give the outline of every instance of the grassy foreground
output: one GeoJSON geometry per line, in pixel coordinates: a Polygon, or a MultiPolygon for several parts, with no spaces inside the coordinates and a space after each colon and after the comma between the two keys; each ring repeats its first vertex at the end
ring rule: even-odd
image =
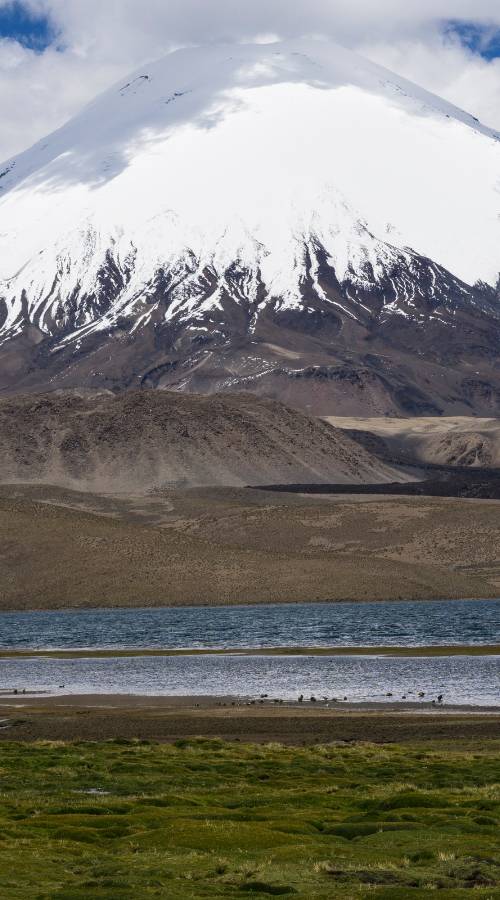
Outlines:
{"type": "Polygon", "coordinates": [[[63,900],[166,898],[222,898],[286,896],[301,898],[398,898],[438,896],[442,898],[500,898],[500,759],[498,743],[485,741],[482,749],[450,748],[439,745],[336,745],[306,749],[232,744],[199,739],[165,745],[131,742],[26,745],[11,743],[0,744],[0,897],[4,900],[57,898],[63,900]]]}

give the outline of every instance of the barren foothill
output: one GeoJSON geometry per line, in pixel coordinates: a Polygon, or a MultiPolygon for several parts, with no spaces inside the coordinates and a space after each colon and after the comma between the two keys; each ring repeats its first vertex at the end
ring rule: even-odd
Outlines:
{"type": "MultiPolygon", "coordinates": [[[[134,391],[117,395],[105,392],[62,392],[0,399],[0,609],[54,609],[117,606],[227,605],[277,602],[460,599],[498,597],[500,588],[500,501],[419,495],[421,472],[397,465],[381,452],[375,431],[369,433],[373,446],[362,446],[351,437],[368,431],[342,430],[273,401],[240,394],[205,396],[176,394],[164,391],[134,391]],[[329,483],[346,493],[337,496],[317,494],[329,483]],[[389,495],[390,490],[414,490],[414,496],[389,495]],[[259,484],[284,486],[282,491],[254,488],[259,484]],[[301,495],[301,483],[316,494],[301,495]]],[[[380,426],[398,434],[412,430],[441,434],[447,423],[422,420],[420,426],[405,419],[405,424],[380,426]]]]}
{"type": "Polygon", "coordinates": [[[167,489],[147,495],[97,495],[48,486],[8,485],[0,486],[0,608],[4,610],[203,605],[311,601],[486,598],[498,597],[500,586],[500,513],[499,502],[418,497],[351,496],[311,497],[235,488],[167,489]]]}
{"type": "Polygon", "coordinates": [[[165,484],[188,486],[265,484],[298,482],[319,483],[333,481],[342,483],[385,482],[398,479],[398,472],[369,453],[344,433],[323,422],[269,399],[259,399],[243,394],[211,395],[188,395],[162,391],[130,391],[115,395],[110,392],[70,392],[0,398],[0,482],[27,482],[35,484],[56,484],[77,490],[105,492],[144,492],[165,484]]]}
{"type": "Polygon", "coordinates": [[[442,466],[479,467],[500,467],[500,419],[491,417],[455,416],[383,417],[353,417],[331,416],[324,419],[334,427],[342,430],[348,435],[360,441],[367,448],[384,458],[403,463],[407,462],[442,466]]]}

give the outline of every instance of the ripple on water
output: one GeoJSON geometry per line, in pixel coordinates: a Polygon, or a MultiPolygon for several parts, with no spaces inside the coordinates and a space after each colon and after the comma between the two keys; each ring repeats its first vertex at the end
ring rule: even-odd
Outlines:
{"type": "Polygon", "coordinates": [[[213,656],[58,659],[45,658],[9,659],[1,661],[1,688],[8,689],[42,690],[62,694],[103,694],[253,696],[268,694],[270,698],[297,699],[299,695],[344,699],[345,695],[350,702],[382,702],[391,692],[394,700],[429,701],[443,693],[445,703],[500,706],[500,657],[402,657],[235,656],[213,656]],[[419,693],[425,693],[425,698],[419,698],[419,693]]]}
{"type": "Polygon", "coordinates": [[[141,609],[137,610],[83,610],[67,612],[0,613],[0,647],[9,649],[24,648],[233,648],[305,646],[432,646],[446,644],[500,644],[500,601],[443,601],[423,603],[356,603],[273,605],[245,607],[141,609]]]}

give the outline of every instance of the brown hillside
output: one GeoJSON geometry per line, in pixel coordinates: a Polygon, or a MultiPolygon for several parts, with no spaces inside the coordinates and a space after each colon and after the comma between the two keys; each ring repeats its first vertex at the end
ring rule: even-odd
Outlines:
{"type": "Polygon", "coordinates": [[[196,485],[228,485],[285,483],[352,482],[380,482],[397,479],[396,473],[371,455],[339,430],[276,402],[241,394],[205,396],[187,395],[162,391],[138,391],[115,395],[108,393],[82,395],[58,393],[0,399],[0,481],[5,482],[25,482],[46,483],[97,491],[142,491],[167,484],[196,485]]]}

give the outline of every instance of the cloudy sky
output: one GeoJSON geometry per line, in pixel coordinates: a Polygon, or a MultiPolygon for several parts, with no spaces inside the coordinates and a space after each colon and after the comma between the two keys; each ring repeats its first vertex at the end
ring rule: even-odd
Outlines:
{"type": "Polygon", "coordinates": [[[500,129],[500,0],[21,0],[0,0],[0,159],[6,159],[60,125],[94,95],[145,62],[158,57],[176,47],[210,41],[235,41],[311,35],[327,36],[357,50],[461,106],[491,125],[500,129]]]}

